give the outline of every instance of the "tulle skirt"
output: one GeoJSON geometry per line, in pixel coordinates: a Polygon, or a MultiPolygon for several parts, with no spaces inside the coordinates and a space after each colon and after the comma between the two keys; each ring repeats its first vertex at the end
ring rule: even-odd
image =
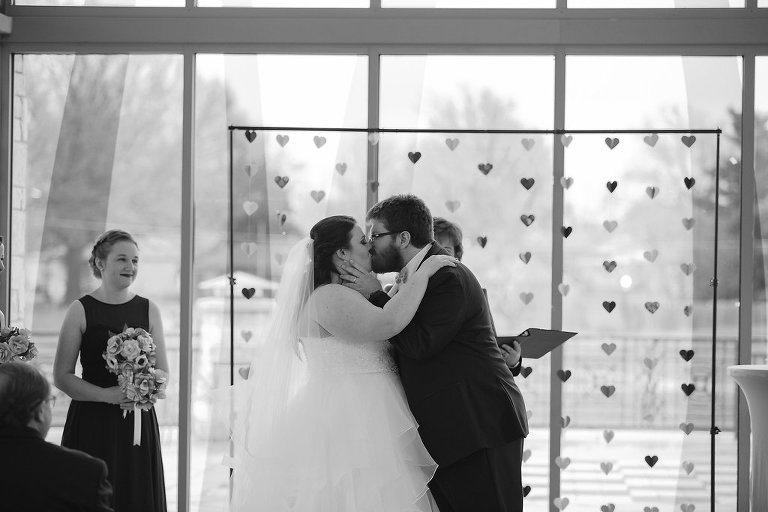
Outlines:
{"type": "Polygon", "coordinates": [[[398,376],[391,372],[342,374],[322,373],[309,376],[282,417],[267,430],[260,431],[257,438],[234,440],[232,511],[301,512],[429,512],[437,509],[430,504],[427,485],[437,467],[419,438],[416,421],[408,408],[398,376]]]}

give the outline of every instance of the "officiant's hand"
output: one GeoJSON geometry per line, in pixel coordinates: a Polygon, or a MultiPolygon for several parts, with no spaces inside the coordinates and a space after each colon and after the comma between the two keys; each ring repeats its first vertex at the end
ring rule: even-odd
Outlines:
{"type": "Polygon", "coordinates": [[[339,274],[343,285],[356,291],[368,299],[374,292],[382,290],[382,286],[374,272],[367,272],[352,260],[348,260],[343,263],[339,269],[339,274]]]}
{"type": "Polygon", "coordinates": [[[511,344],[506,344],[501,346],[501,351],[505,362],[509,368],[516,366],[519,362],[521,358],[521,346],[519,342],[514,339],[511,344]]]}

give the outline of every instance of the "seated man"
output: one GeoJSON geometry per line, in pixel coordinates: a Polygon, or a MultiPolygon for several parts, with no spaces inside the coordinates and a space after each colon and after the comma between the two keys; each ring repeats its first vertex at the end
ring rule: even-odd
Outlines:
{"type": "Polygon", "coordinates": [[[107,479],[107,466],[103,461],[81,452],[49,443],[44,440],[50,427],[54,397],[50,396],[50,384],[36,368],[27,363],[14,362],[0,365],[0,455],[3,467],[2,486],[5,491],[0,499],[0,509],[17,512],[90,511],[111,512],[112,489],[107,479]]]}

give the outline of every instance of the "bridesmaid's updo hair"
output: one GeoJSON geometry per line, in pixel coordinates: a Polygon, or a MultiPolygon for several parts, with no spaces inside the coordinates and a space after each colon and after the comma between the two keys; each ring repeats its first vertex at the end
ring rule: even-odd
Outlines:
{"type": "Polygon", "coordinates": [[[121,230],[110,230],[100,235],[93,247],[89,260],[89,264],[95,277],[100,279],[102,276],[100,271],[96,264],[96,259],[105,260],[115,244],[122,241],[127,241],[133,243],[138,249],[138,245],[130,234],[121,230]]]}
{"type": "Polygon", "coordinates": [[[314,261],[314,288],[331,282],[331,275],[335,270],[332,258],[334,253],[341,248],[348,248],[350,244],[351,232],[356,223],[355,219],[348,216],[339,215],[327,217],[321,220],[310,229],[310,237],[313,241],[314,261]]]}

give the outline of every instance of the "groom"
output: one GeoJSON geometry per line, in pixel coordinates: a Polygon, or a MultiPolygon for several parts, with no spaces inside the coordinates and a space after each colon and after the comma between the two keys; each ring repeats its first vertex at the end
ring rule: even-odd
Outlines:
{"type": "MultiPolygon", "coordinates": [[[[496,342],[488,305],[480,285],[468,268],[460,264],[439,270],[430,280],[424,297],[412,321],[402,332],[390,340],[394,347],[404,389],[424,444],[439,466],[429,487],[441,512],[522,512],[521,468],[524,436],[528,433],[525,403],[496,342]]],[[[424,202],[414,195],[397,195],[379,202],[367,213],[372,270],[377,273],[399,272],[398,282],[406,281],[428,256],[447,253],[433,239],[433,219],[424,202]]],[[[387,294],[379,289],[368,297],[373,304],[382,307],[396,291],[397,285],[387,294]]]]}

